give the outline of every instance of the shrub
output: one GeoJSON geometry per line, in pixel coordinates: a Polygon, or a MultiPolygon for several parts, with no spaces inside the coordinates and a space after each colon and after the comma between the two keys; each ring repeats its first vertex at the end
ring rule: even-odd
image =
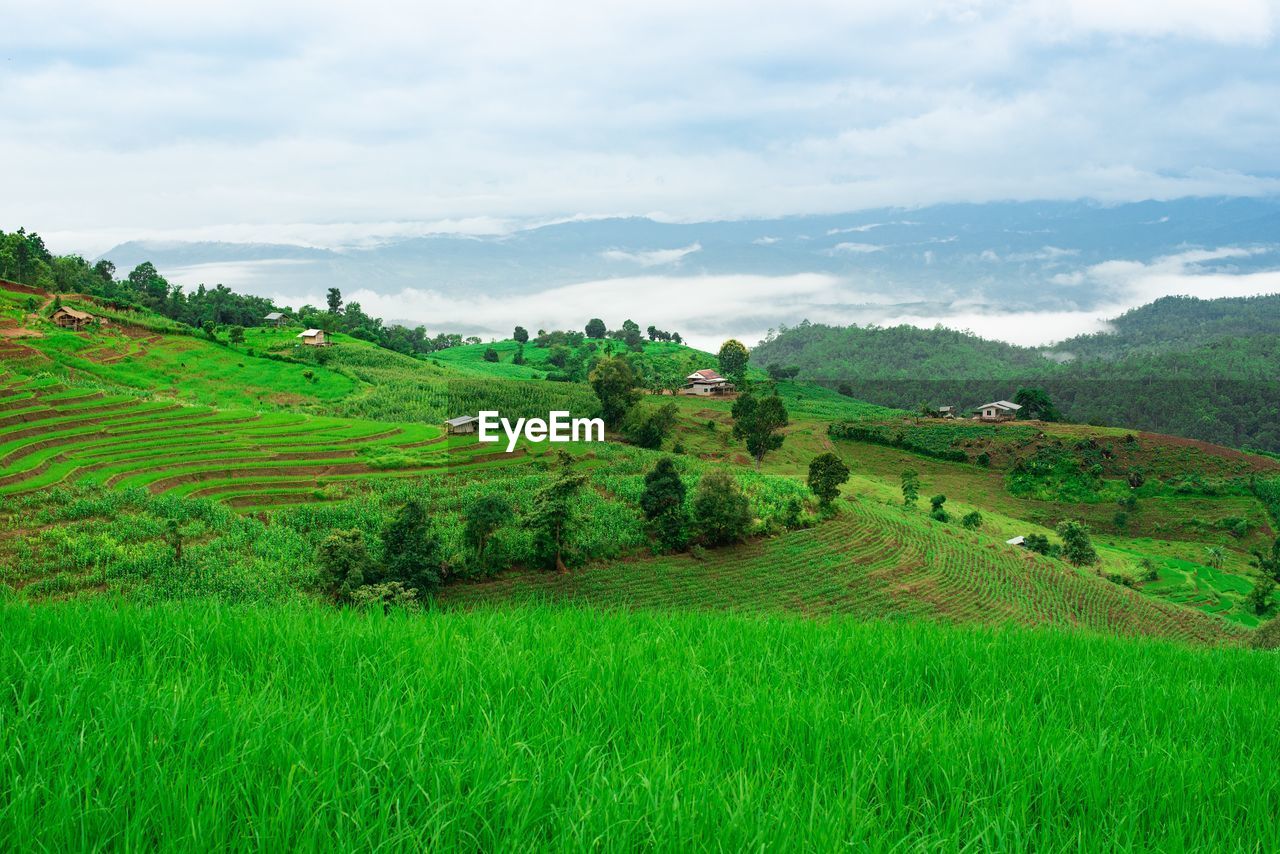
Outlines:
{"type": "Polygon", "coordinates": [[[850,473],[846,464],[835,454],[828,452],[815,457],[809,464],[807,482],[809,487],[818,498],[821,506],[826,507],[839,495],[840,486],[849,480],[850,473]]]}
{"type": "Polygon", "coordinates": [[[338,601],[351,601],[357,589],[376,580],[362,531],[358,529],[334,531],[320,544],[317,557],[325,587],[338,601]]]}
{"type": "Polygon", "coordinates": [[[1089,566],[1098,563],[1098,556],[1092,545],[1089,528],[1081,522],[1068,520],[1060,523],[1056,529],[1063,541],[1062,550],[1063,557],[1075,566],[1089,566]]]}
{"type": "Polygon", "coordinates": [[[685,508],[686,489],[678,471],[670,458],[662,458],[644,478],[645,487],[640,499],[640,506],[649,524],[650,531],[662,549],[671,550],[682,548],[687,543],[687,514],[685,508]]]}
{"type": "Polygon", "coordinates": [[[483,352],[483,361],[491,363],[497,363],[500,361],[500,357],[496,349],[489,347],[483,352]]]}
{"type": "Polygon", "coordinates": [[[1256,615],[1260,615],[1266,613],[1270,606],[1271,597],[1276,587],[1276,582],[1268,577],[1263,577],[1256,582],[1245,600],[1256,615]]]}
{"type": "Polygon", "coordinates": [[[699,482],[693,501],[693,516],[699,538],[707,545],[721,545],[741,540],[748,532],[751,520],[749,503],[737,481],[728,471],[714,470],[704,475],[699,482]]]}
{"type": "Polygon", "coordinates": [[[981,528],[983,521],[981,514],[976,510],[970,512],[963,517],[961,521],[962,526],[969,530],[977,530],[981,528]]]}
{"type": "Polygon", "coordinates": [[[383,530],[382,538],[384,550],[383,575],[385,580],[402,582],[424,593],[432,592],[443,582],[443,574],[439,556],[439,543],[430,525],[424,505],[416,499],[411,499],[399,509],[383,530]]]}

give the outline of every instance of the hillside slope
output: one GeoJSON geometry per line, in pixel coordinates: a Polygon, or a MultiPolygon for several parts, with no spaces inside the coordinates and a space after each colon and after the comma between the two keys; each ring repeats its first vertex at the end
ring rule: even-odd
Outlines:
{"type": "Polygon", "coordinates": [[[760,343],[753,353],[755,363],[799,367],[799,378],[841,388],[855,397],[883,405],[915,409],[921,403],[958,406],[966,411],[989,400],[1011,399],[1020,386],[1044,387],[1067,420],[1160,432],[1234,446],[1280,451],[1280,299],[1273,296],[1242,299],[1202,300],[1169,297],[1115,319],[1113,333],[1076,338],[1046,350],[1014,346],[943,328],[831,326],[803,323],[760,343]]]}

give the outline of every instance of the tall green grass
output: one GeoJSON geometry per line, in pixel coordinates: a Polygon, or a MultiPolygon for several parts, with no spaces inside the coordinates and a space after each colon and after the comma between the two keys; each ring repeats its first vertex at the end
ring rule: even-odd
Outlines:
{"type": "Polygon", "coordinates": [[[1273,705],[1280,658],[1236,649],[1206,650],[1063,633],[688,614],[624,613],[545,608],[387,616],[313,608],[237,609],[199,602],[146,608],[99,599],[64,606],[0,604],[0,686],[0,850],[160,849],[165,850],[691,850],[906,850],[1274,850],[1280,845],[1273,705]]]}

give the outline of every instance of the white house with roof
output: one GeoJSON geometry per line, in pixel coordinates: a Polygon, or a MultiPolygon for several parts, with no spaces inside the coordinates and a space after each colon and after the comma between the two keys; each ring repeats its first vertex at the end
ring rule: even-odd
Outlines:
{"type": "Polygon", "coordinates": [[[974,418],[983,421],[997,422],[1015,419],[1021,406],[1006,400],[1001,400],[985,404],[973,410],[977,413],[974,418]]]}
{"type": "Polygon", "coordinates": [[[702,396],[716,395],[730,393],[735,390],[732,383],[712,369],[703,369],[694,372],[686,377],[686,384],[681,390],[683,394],[702,396]]]}
{"type": "Polygon", "coordinates": [[[478,429],[479,418],[475,416],[465,415],[447,419],[444,422],[447,433],[454,435],[475,433],[478,429]]]}
{"type": "Polygon", "coordinates": [[[301,339],[301,344],[309,346],[329,346],[329,342],[324,331],[319,329],[307,329],[300,333],[295,337],[301,339]]]}

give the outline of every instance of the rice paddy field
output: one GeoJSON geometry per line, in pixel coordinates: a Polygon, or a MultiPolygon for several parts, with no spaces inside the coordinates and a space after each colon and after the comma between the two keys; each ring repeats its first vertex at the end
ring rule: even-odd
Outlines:
{"type": "Polygon", "coordinates": [[[206,603],[141,606],[102,599],[42,606],[0,603],[5,643],[0,649],[0,850],[807,850],[1268,851],[1280,847],[1280,773],[1272,707],[1280,659],[1243,650],[1042,630],[669,611],[620,611],[540,605],[392,615],[307,607],[236,608],[206,603]]]}
{"type": "Polygon", "coordinates": [[[0,378],[0,496],[22,496],[55,487],[80,485],[146,489],[152,493],[214,497],[240,507],[310,499],[317,490],[350,481],[398,477],[445,470],[457,471],[472,465],[510,463],[518,457],[493,454],[493,448],[463,436],[449,441],[441,428],[430,424],[363,421],[280,411],[225,410],[61,386],[58,382],[0,378]]]}

